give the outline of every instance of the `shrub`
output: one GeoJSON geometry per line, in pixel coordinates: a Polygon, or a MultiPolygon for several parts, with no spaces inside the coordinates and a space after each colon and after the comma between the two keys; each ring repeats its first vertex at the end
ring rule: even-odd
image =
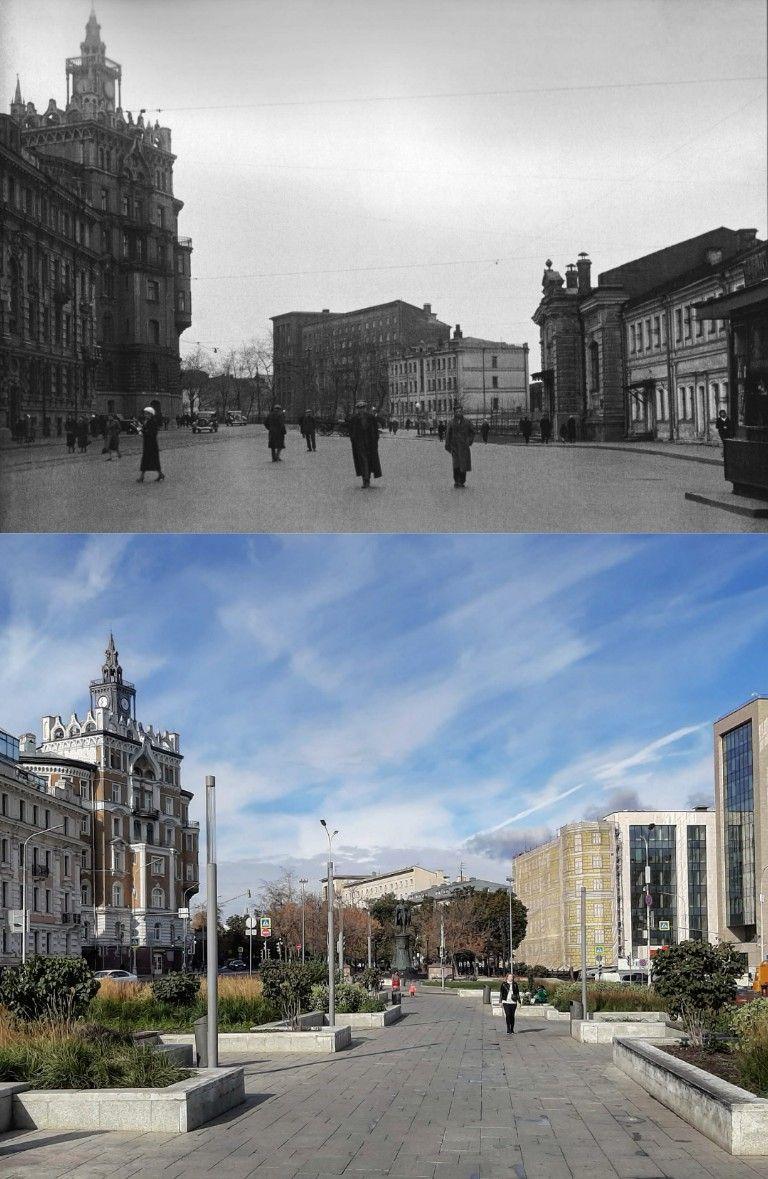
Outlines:
{"type": "Polygon", "coordinates": [[[327,1012],[329,1008],[329,989],[327,984],[317,983],[312,986],[310,993],[310,999],[309,1006],[312,1011],[318,1011],[327,1012]]]}
{"type": "Polygon", "coordinates": [[[381,986],[381,980],[382,978],[381,971],[374,967],[367,967],[356,975],[354,981],[367,990],[371,992],[378,992],[381,986]]]}
{"type": "Polygon", "coordinates": [[[82,957],[51,957],[33,956],[25,964],[6,968],[0,981],[0,1004],[19,1018],[28,1021],[45,1019],[69,1022],[83,1016],[100,985],[86,962],[82,957]]]}
{"type": "Polygon", "coordinates": [[[200,981],[198,977],[189,973],[171,972],[153,980],[151,984],[151,990],[154,997],[159,1001],[172,1006],[186,1006],[194,1002],[200,990],[200,981]]]}
{"type": "MultiPolygon", "coordinates": [[[[335,995],[335,1009],[338,1014],[343,1014],[359,1012],[377,1012],[385,1009],[385,1003],[376,994],[372,994],[356,983],[345,981],[337,985],[335,995]]],[[[328,984],[317,984],[311,988],[310,1003],[312,1010],[318,1010],[328,1013],[329,1007],[328,984]]]]}
{"type": "Polygon", "coordinates": [[[384,1000],[374,993],[369,993],[364,995],[360,1002],[358,1010],[361,1012],[370,1013],[385,1011],[386,1007],[384,1000]]]}
{"type": "Polygon", "coordinates": [[[321,982],[328,974],[323,962],[313,961],[305,963],[287,963],[271,961],[264,964],[261,970],[262,993],[266,1000],[291,1013],[283,1018],[294,1018],[294,1012],[309,1010],[311,988],[315,984],[321,982]]]}
{"type": "MultiPolygon", "coordinates": [[[[207,989],[205,983],[191,1002],[182,1006],[159,1001],[148,984],[114,984],[105,979],[89,1008],[89,1017],[99,1024],[127,1032],[136,1030],[187,1031],[191,1029],[194,1020],[206,1014],[207,989]]],[[[218,979],[218,1003],[219,1025],[222,1030],[248,1030],[251,1026],[276,1020],[280,1013],[278,1006],[263,999],[260,979],[247,977],[218,979]]]]}
{"type": "Polygon", "coordinates": [[[768,1030],[764,1027],[758,1032],[751,1033],[734,1054],[742,1085],[761,1097],[768,1097],[768,1030]]]}
{"type": "Polygon", "coordinates": [[[736,980],[743,972],[742,958],[730,944],[711,945],[707,942],[688,940],[658,951],[653,961],[652,978],[656,991],[667,1000],[669,1013],[680,1018],[685,1032],[694,1046],[703,1047],[708,1030],[717,1014],[736,995],[736,980]]]}
{"type": "Polygon", "coordinates": [[[741,1040],[748,1040],[768,1035],[768,998],[758,998],[736,1008],[730,1015],[730,1027],[741,1040]]]}

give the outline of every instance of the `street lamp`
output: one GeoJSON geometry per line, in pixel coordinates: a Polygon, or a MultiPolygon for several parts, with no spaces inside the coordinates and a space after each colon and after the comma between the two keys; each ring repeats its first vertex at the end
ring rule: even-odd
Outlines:
{"type": "Polygon", "coordinates": [[[367,907],[367,962],[369,971],[372,967],[372,937],[371,924],[370,901],[367,907]]]}
{"type": "Polygon", "coordinates": [[[184,972],[187,968],[187,957],[189,924],[189,910],[187,902],[187,897],[198,890],[199,886],[198,883],[183,891],[183,898],[182,909],[186,910],[186,915],[183,920],[184,922],[184,938],[182,968],[184,972]]]}
{"type": "Polygon", "coordinates": [[[759,895],[760,907],[761,948],[761,962],[765,961],[766,955],[766,943],[765,932],[764,911],[763,907],[765,899],[765,895],[763,891],[763,880],[768,870],[768,864],[766,864],[761,871],[760,880],[760,891],[759,895]]]}
{"type": "Polygon", "coordinates": [[[338,829],[329,830],[325,819],[321,819],[320,822],[326,833],[329,845],[329,854],[327,868],[327,899],[328,921],[328,943],[327,947],[328,957],[329,1001],[329,1023],[331,1027],[335,1026],[335,961],[333,903],[333,839],[338,833],[338,829]]]}
{"type": "Polygon", "coordinates": [[[31,839],[63,829],[66,823],[62,822],[53,827],[45,828],[33,832],[22,842],[22,963],[26,963],[27,947],[27,887],[26,854],[27,845],[31,839]]]}
{"type": "Polygon", "coordinates": [[[305,887],[308,882],[308,878],[300,878],[299,883],[301,887],[301,962],[305,963],[305,887]]]}
{"type": "Polygon", "coordinates": [[[512,898],[513,894],[512,889],[514,877],[507,875],[506,880],[509,886],[508,893],[509,915],[508,914],[509,930],[510,964],[510,973],[514,973],[513,942],[512,919],[512,898]]]}
{"type": "Polygon", "coordinates": [[[651,977],[650,962],[651,958],[650,919],[650,912],[652,904],[652,899],[650,891],[649,841],[648,837],[655,828],[655,823],[648,823],[647,828],[648,835],[641,833],[645,847],[644,899],[646,912],[646,954],[647,986],[650,987],[651,977]]]}

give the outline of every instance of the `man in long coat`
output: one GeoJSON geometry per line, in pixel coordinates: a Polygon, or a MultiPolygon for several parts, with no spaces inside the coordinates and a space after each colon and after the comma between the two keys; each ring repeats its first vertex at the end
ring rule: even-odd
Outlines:
{"type": "Polygon", "coordinates": [[[369,488],[371,477],[380,478],[382,474],[378,450],[379,429],[376,415],[368,411],[364,401],[360,401],[356,404],[355,411],[349,421],[349,436],[351,441],[355,473],[361,477],[363,488],[369,488]]]}
{"type": "Polygon", "coordinates": [[[268,432],[268,445],[270,449],[273,463],[281,461],[280,453],[285,446],[286,426],[282,408],[279,404],[275,404],[266,418],[264,424],[268,432]]]}
{"type": "Polygon", "coordinates": [[[448,424],[445,443],[445,449],[451,454],[453,467],[454,481],[454,487],[458,488],[466,486],[466,473],[471,470],[471,446],[474,439],[474,429],[470,421],[464,417],[461,407],[456,407],[452,421],[448,424]]]}
{"type": "Polygon", "coordinates": [[[303,416],[301,426],[301,432],[305,439],[307,446],[307,451],[312,452],[316,450],[316,421],[314,413],[311,409],[307,409],[303,416]]]}

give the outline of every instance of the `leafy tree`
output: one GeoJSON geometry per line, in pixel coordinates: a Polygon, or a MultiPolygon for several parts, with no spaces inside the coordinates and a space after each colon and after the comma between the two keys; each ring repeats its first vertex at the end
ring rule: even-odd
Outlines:
{"type": "Polygon", "coordinates": [[[736,980],[743,972],[743,958],[729,943],[722,943],[715,946],[703,941],[688,940],[658,951],[652,963],[652,981],[657,993],[669,1001],[669,1014],[679,1016],[692,1044],[700,1048],[704,1045],[707,1029],[713,1025],[722,1007],[734,999],[736,992],[736,980]]]}
{"type": "Polygon", "coordinates": [[[31,1021],[43,1019],[69,1022],[80,1018],[86,1013],[89,1003],[99,989],[99,983],[85,960],[80,957],[53,957],[33,956],[23,965],[7,967],[0,981],[0,1004],[22,1020],[31,1021]]]}

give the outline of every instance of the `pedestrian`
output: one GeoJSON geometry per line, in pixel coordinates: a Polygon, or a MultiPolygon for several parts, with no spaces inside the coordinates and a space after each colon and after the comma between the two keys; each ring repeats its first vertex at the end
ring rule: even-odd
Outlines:
{"type": "Polygon", "coordinates": [[[76,420],[70,416],[66,420],[65,429],[65,433],[67,452],[71,454],[75,453],[75,447],[77,436],[77,425],[76,420]]]}
{"type": "Polygon", "coordinates": [[[401,980],[398,971],[393,971],[391,982],[392,994],[392,1004],[394,1005],[400,1001],[401,980]]]}
{"type": "Polygon", "coordinates": [[[108,461],[112,461],[113,455],[117,455],[118,460],[121,456],[120,451],[120,423],[115,415],[110,415],[107,421],[105,441],[105,445],[104,449],[108,455],[108,461]]]}
{"type": "Polygon", "coordinates": [[[560,425],[558,433],[561,442],[568,442],[568,425],[566,421],[563,421],[560,425]]]}
{"type": "Polygon", "coordinates": [[[272,462],[277,462],[281,461],[280,453],[285,447],[286,428],[284,412],[279,404],[275,404],[266,418],[264,424],[268,432],[268,445],[271,452],[272,462]]]}
{"type": "Polygon", "coordinates": [[[549,414],[545,413],[540,420],[541,441],[545,444],[549,444],[552,437],[552,422],[549,414]]]}
{"type": "Polygon", "coordinates": [[[532,423],[527,414],[521,419],[520,426],[520,431],[527,446],[529,444],[532,432],[532,423]]]}
{"type": "Polygon", "coordinates": [[[481,432],[483,443],[487,444],[490,431],[490,426],[488,422],[484,420],[481,425],[481,432]]]}
{"type": "Polygon", "coordinates": [[[445,443],[445,448],[452,456],[454,483],[455,488],[466,487],[466,473],[471,470],[471,446],[474,439],[474,429],[470,421],[464,417],[461,407],[457,407],[454,412],[454,416],[447,429],[445,443]]]}
{"type": "Polygon", "coordinates": [[[361,400],[356,403],[355,411],[349,421],[349,433],[352,449],[355,473],[361,477],[363,488],[370,488],[371,477],[378,479],[382,474],[378,450],[379,427],[375,415],[367,409],[366,403],[361,400]]]}
{"type": "Polygon", "coordinates": [[[392,428],[393,436],[397,434],[399,427],[399,423],[396,418],[392,424],[392,428]]]}
{"type": "Polygon", "coordinates": [[[446,427],[445,422],[441,419],[438,424],[438,434],[440,442],[443,442],[445,437],[446,427]]]}
{"type": "Polygon", "coordinates": [[[724,449],[724,439],[732,437],[732,422],[725,409],[721,409],[718,414],[715,425],[724,449]]]}
{"type": "Polygon", "coordinates": [[[567,421],[567,438],[570,443],[574,443],[576,441],[577,427],[576,416],[570,415],[567,421]]]}
{"type": "Polygon", "coordinates": [[[312,452],[316,451],[316,419],[313,411],[310,409],[305,412],[302,419],[302,433],[305,439],[307,446],[307,451],[312,452]]]}
{"type": "Polygon", "coordinates": [[[78,421],[76,430],[78,447],[80,453],[86,453],[90,441],[89,430],[89,422],[85,417],[81,417],[78,421]]]}
{"type": "Polygon", "coordinates": [[[137,481],[143,484],[145,472],[150,471],[157,471],[157,481],[162,481],[165,477],[161,469],[158,441],[159,424],[156,410],[152,405],[144,408],[144,421],[141,428],[142,436],[142,451],[140,471],[140,475],[137,481]]]}
{"type": "Polygon", "coordinates": [[[520,991],[519,986],[512,973],[509,973],[501,984],[500,989],[500,1001],[506,1022],[506,1034],[514,1034],[515,1030],[514,1026],[516,1010],[520,997],[520,991]]]}

